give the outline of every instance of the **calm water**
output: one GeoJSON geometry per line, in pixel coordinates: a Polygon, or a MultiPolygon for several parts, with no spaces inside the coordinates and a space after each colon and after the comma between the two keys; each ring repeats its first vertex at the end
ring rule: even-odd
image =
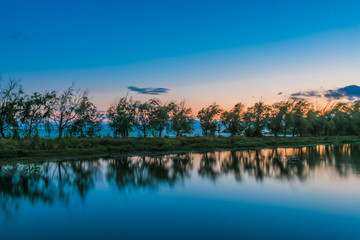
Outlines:
{"type": "Polygon", "coordinates": [[[324,146],[270,150],[251,150],[231,152],[227,151],[201,154],[170,155],[161,157],[128,157],[113,159],[100,159],[88,161],[50,162],[39,164],[22,164],[0,167],[0,239],[102,239],[106,238],[117,239],[256,239],[260,238],[273,239],[337,239],[344,238],[360,240],[360,145],[345,145],[343,146],[324,146]]]}

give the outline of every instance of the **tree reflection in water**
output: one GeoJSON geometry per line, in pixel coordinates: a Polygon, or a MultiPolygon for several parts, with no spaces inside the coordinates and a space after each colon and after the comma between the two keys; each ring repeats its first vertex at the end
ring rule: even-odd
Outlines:
{"type": "Polygon", "coordinates": [[[146,188],[155,189],[161,184],[167,184],[171,186],[178,181],[190,176],[190,172],[192,165],[189,154],[183,155],[172,155],[160,157],[131,157],[133,158],[125,157],[108,160],[106,178],[110,183],[114,183],[120,191],[131,190],[129,189],[146,188]]]}
{"type": "Polygon", "coordinates": [[[259,181],[265,181],[271,179],[282,181],[306,181],[313,178],[321,173],[330,173],[343,178],[354,176],[358,177],[360,170],[360,145],[352,144],[337,146],[323,146],[296,148],[286,148],[255,150],[231,151],[204,153],[178,154],[154,157],[123,157],[107,159],[55,162],[48,162],[36,164],[23,164],[0,166],[0,197],[1,211],[5,217],[10,217],[19,207],[20,201],[26,201],[31,204],[42,202],[50,205],[57,201],[67,205],[74,198],[78,198],[84,202],[89,192],[96,187],[96,182],[104,180],[111,186],[115,186],[121,192],[125,192],[140,189],[149,189],[153,190],[165,185],[171,187],[197,174],[203,178],[216,182],[223,175],[233,176],[236,181],[243,181],[247,179],[255,179],[259,181]]]}

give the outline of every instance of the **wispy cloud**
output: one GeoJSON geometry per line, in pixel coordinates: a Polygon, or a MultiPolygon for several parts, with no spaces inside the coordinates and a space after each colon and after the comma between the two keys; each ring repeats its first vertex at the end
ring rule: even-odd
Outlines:
{"type": "MultiPolygon", "coordinates": [[[[360,100],[360,86],[354,85],[350,85],[342,88],[332,89],[331,89],[324,91],[319,91],[315,90],[309,91],[301,91],[290,94],[289,98],[295,101],[304,100],[310,98],[324,98],[330,100],[346,100],[355,102],[360,100]]],[[[280,94],[278,93],[278,95],[282,95],[280,94]]]]}
{"type": "Polygon", "coordinates": [[[134,92],[136,92],[142,94],[154,95],[158,95],[166,93],[168,93],[169,89],[165,88],[140,88],[132,86],[129,86],[128,89],[134,92]]]}
{"type": "Polygon", "coordinates": [[[9,38],[14,41],[27,41],[31,39],[27,36],[21,33],[16,33],[11,35],[10,34],[9,38]]]}
{"type": "Polygon", "coordinates": [[[322,94],[320,92],[316,91],[306,91],[302,92],[299,92],[293,93],[290,95],[290,99],[295,100],[293,101],[303,100],[307,98],[314,98],[314,97],[318,98],[322,97],[322,94]]]}

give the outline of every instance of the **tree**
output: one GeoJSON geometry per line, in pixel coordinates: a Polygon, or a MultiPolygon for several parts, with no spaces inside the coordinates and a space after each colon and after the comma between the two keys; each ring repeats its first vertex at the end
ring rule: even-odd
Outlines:
{"type": "Polygon", "coordinates": [[[202,130],[203,135],[206,136],[210,135],[213,136],[218,129],[219,127],[218,121],[214,118],[217,116],[223,111],[219,108],[221,107],[215,103],[214,103],[207,107],[208,108],[203,108],[199,111],[197,116],[199,119],[202,130]]]}
{"type": "Polygon", "coordinates": [[[341,102],[340,102],[333,106],[333,107],[331,111],[333,118],[333,119],[335,126],[335,134],[338,135],[349,135],[350,133],[350,123],[351,121],[350,108],[348,104],[341,102]]]}
{"type": "Polygon", "coordinates": [[[180,137],[184,135],[185,134],[189,134],[194,130],[193,128],[194,120],[191,116],[192,109],[190,108],[185,107],[185,102],[183,101],[178,104],[174,104],[173,109],[173,113],[171,129],[175,132],[176,132],[176,137],[180,137]]]}
{"type": "Polygon", "coordinates": [[[0,87],[0,135],[3,137],[9,136],[12,134],[18,134],[18,123],[17,119],[22,107],[23,97],[23,91],[19,81],[14,80],[10,79],[7,86],[4,88],[0,87]]]}
{"type": "Polygon", "coordinates": [[[244,127],[242,123],[242,117],[244,106],[242,103],[237,103],[233,108],[232,110],[223,112],[221,115],[221,120],[222,124],[226,127],[225,131],[230,132],[231,136],[240,135],[244,129],[244,127]]]}
{"type": "Polygon", "coordinates": [[[70,135],[74,136],[87,137],[93,137],[99,135],[102,128],[102,116],[97,110],[96,106],[91,102],[87,96],[84,96],[81,100],[78,106],[75,110],[76,117],[71,125],[70,130],[70,135]]]}
{"type": "Polygon", "coordinates": [[[119,101],[112,104],[111,105],[107,112],[107,114],[109,121],[109,125],[112,130],[113,130],[114,134],[114,136],[117,136],[128,137],[130,133],[135,125],[135,116],[136,112],[135,103],[132,99],[133,98],[128,99],[127,97],[122,97],[119,101]]]}
{"type": "Polygon", "coordinates": [[[27,137],[31,137],[34,134],[39,136],[38,129],[39,125],[45,124],[46,120],[50,117],[52,106],[51,104],[56,96],[56,94],[53,90],[53,92],[43,94],[36,92],[30,96],[26,97],[23,104],[23,108],[21,112],[21,122],[24,129],[27,137]]]}
{"type": "Polygon", "coordinates": [[[151,129],[155,131],[153,131],[153,135],[154,137],[156,132],[160,138],[162,136],[162,132],[166,129],[169,129],[170,125],[171,113],[173,110],[175,104],[173,102],[162,104],[160,100],[155,98],[156,99],[152,99],[149,101],[150,109],[149,116],[151,129]]]}
{"type": "Polygon", "coordinates": [[[291,103],[289,102],[281,102],[279,103],[275,103],[271,106],[270,111],[269,117],[267,123],[267,127],[273,135],[277,137],[279,133],[283,131],[286,137],[287,125],[286,119],[287,119],[289,112],[291,108],[291,103]]]}
{"type": "Polygon", "coordinates": [[[291,101],[286,101],[288,102],[284,102],[282,107],[284,112],[284,136],[285,138],[288,131],[288,129],[291,124],[292,119],[292,114],[291,114],[294,103],[291,101]]]}
{"type": "Polygon", "coordinates": [[[295,102],[291,113],[289,117],[289,127],[292,132],[292,136],[299,135],[303,135],[306,131],[306,121],[304,117],[309,110],[310,106],[310,104],[303,100],[302,100],[295,102]]]}
{"type": "Polygon", "coordinates": [[[266,125],[267,125],[267,121],[269,116],[269,112],[270,108],[261,101],[256,103],[255,104],[255,105],[251,107],[250,106],[244,114],[245,130],[245,134],[246,136],[259,137],[263,135],[263,131],[266,125]]]}
{"type": "Polygon", "coordinates": [[[319,136],[324,135],[326,126],[327,125],[324,117],[321,115],[319,111],[316,111],[312,109],[308,111],[306,115],[306,126],[307,134],[309,134],[313,136],[319,136]]]}
{"type": "Polygon", "coordinates": [[[350,127],[351,131],[351,135],[359,135],[360,133],[360,102],[358,102],[354,104],[350,110],[351,120],[350,127]]]}
{"type": "Polygon", "coordinates": [[[135,122],[134,126],[140,131],[143,133],[143,137],[147,137],[147,134],[151,127],[150,124],[150,120],[149,116],[151,108],[150,104],[147,102],[142,103],[138,101],[137,100],[134,104],[136,111],[135,118],[135,122]]]}
{"type": "Polygon", "coordinates": [[[53,108],[51,112],[50,117],[56,127],[58,131],[58,138],[61,138],[66,130],[70,128],[72,124],[76,119],[77,115],[77,110],[79,106],[83,99],[88,97],[88,92],[79,90],[75,91],[74,84],[73,84],[62,92],[57,94],[52,103],[53,108]]]}

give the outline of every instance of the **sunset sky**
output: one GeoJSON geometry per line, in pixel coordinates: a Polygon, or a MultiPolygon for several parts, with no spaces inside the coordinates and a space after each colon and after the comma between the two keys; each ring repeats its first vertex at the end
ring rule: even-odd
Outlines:
{"type": "MultiPolygon", "coordinates": [[[[204,1],[187,0],[171,1],[141,1],[137,0],[125,1],[76,1],[0,0],[0,74],[5,82],[9,77],[20,79],[27,92],[64,89],[74,81],[78,87],[89,89],[92,99],[99,109],[106,110],[110,102],[128,93],[135,98],[145,100],[154,96],[164,100],[184,100],[196,110],[215,101],[226,109],[241,101],[248,105],[260,100],[270,103],[288,99],[293,93],[322,93],[351,85],[360,85],[360,0],[300,0],[204,1]],[[162,88],[159,95],[143,94],[142,88],[150,88],[147,93],[162,88]]],[[[316,103],[325,100],[315,94],[308,94],[316,103]]]]}

